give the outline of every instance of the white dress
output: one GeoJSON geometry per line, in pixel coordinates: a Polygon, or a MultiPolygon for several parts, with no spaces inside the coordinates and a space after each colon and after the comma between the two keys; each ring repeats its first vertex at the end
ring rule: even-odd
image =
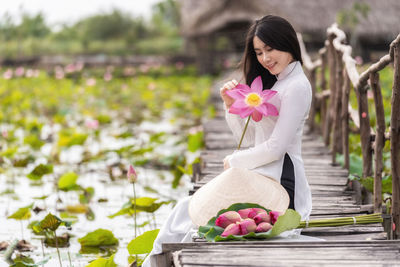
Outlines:
{"type": "MultiPolygon", "coordinates": [[[[311,86],[304,74],[300,62],[292,62],[278,75],[276,84],[271,89],[279,91],[270,101],[279,109],[279,116],[263,118],[260,122],[250,121],[241,147],[253,146],[244,150],[236,151],[227,157],[232,167],[252,169],[262,174],[273,178],[280,182],[285,152],[288,153],[294,166],[295,174],[295,208],[300,214],[303,220],[308,220],[311,212],[311,192],[305,174],[303,162],[301,156],[301,140],[304,123],[307,118],[311,102],[311,86]]],[[[197,233],[197,227],[192,222],[188,213],[188,205],[191,197],[184,197],[174,208],[166,221],[163,225],[154,243],[153,250],[142,266],[146,267],[155,266],[155,263],[151,264],[151,255],[162,253],[162,243],[181,242],[191,242],[193,234],[197,233]]],[[[226,112],[226,120],[235,137],[239,141],[246,121],[237,115],[226,112]]],[[[321,239],[300,235],[299,228],[280,234],[284,241],[313,241],[321,239]]]]}
{"type": "MultiPolygon", "coordinates": [[[[271,177],[280,182],[285,153],[289,155],[294,166],[295,184],[294,205],[295,209],[301,216],[303,221],[309,219],[312,207],[311,191],[305,173],[304,166],[301,154],[301,145],[304,123],[308,117],[312,96],[311,86],[302,69],[300,62],[296,61],[288,65],[277,77],[277,81],[271,89],[279,92],[269,101],[279,109],[279,115],[274,117],[263,117],[261,121],[255,122],[251,119],[242,142],[242,147],[251,146],[249,148],[235,152],[227,157],[231,167],[246,168],[257,172],[263,175],[271,177]]],[[[247,119],[243,119],[238,115],[232,114],[226,111],[226,120],[236,139],[239,142],[241,136],[247,119]]]]}

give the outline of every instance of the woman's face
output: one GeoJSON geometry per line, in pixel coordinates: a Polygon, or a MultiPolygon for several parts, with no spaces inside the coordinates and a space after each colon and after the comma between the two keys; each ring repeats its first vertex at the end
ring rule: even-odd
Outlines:
{"type": "Polygon", "coordinates": [[[278,50],[272,48],[267,45],[256,36],[253,39],[253,44],[254,48],[257,58],[258,62],[265,68],[273,75],[277,75],[283,71],[289,63],[293,62],[293,58],[290,53],[278,50]]]}

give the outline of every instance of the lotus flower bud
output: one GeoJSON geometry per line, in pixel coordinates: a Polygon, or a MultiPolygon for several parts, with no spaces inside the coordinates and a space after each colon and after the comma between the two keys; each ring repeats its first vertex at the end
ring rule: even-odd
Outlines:
{"type": "Polygon", "coordinates": [[[242,209],[237,211],[240,215],[242,219],[250,218],[249,217],[248,215],[251,211],[252,213],[252,208],[248,208],[246,209],[242,209]]]}
{"type": "Polygon", "coordinates": [[[241,218],[238,212],[234,211],[227,211],[219,216],[216,220],[215,225],[219,226],[220,227],[225,228],[231,224],[234,223],[241,221],[241,218]]]}
{"type": "Polygon", "coordinates": [[[253,219],[249,218],[243,220],[239,223],[240,233],[241,235],[245,235],[251,232],[255,232],[257,226],[253,219]]]}
{"type": "Polygon", "coordinates": [[[281,215],[281,213],[277,211],[270,211],[269,216],[270,214],[271,223],[274,224],[275,224],[275,223],[280,215],[281,215]]]}
{"type": "Polygon", "coordinates": [[[266,210],[259,208],[246,208],[248,209],[243,209],[238,211],[238,212],[243,219],[249,218],[253,218],[255,216],[259,213],[264,212],[266,212],[266,210]]]}
{"type": "Polygon", "coordinates": [[[235,223],[233,223],[227,226],[224,231],[221,235],[223,237],[225,237],[231,235],[239,235],[240,233],[239,222],[235,223]]]}
{"type": "Polygon", "coordinates": [[[127,173],[127,177],[129,182],[132,183],[136,183],[137,179],[137,174],[135,170],[132,165],[130,165],[127,173]]]}
{"type": "Polygon", "coordinates": [[[266,222],[262,222],[257,226],[256,230],[257,234],[259,232],[266,232],[270,230],[271,228],[272,230],[272,225],[270,223],[266,222]]]}
{"type": "Polygon", "coordinates": [[[254,220],[257,225],[261,223],[261,222],[265,222],[270,223],[271,221],[270,215],[266,212],[262,212],[264,213],[260,213],[253,217],[254,220]]]}

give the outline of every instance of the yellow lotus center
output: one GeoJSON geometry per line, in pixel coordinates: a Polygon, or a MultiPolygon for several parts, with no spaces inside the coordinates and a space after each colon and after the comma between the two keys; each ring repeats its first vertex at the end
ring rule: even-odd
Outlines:
{"type": "Polygon", "coordinates": [[[245,102],[248,106],[255,107],[259,106],[262,102],[262,98],[257,94],[255,93],[251,93],[247,95],[245,99],[245,102]]]}

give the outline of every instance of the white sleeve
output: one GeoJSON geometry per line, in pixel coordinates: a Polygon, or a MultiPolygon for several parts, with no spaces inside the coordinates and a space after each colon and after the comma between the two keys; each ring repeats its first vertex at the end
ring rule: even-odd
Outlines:
{"type": "MultiPolygon", "coordinates": [[[[238,115],[229,113],[224,104],[225,113],[225,117],[228,125],[232,132],[237,144],[239,144],[247,119],[248,118],[242,118],[238,115]]],[[[247,129],[242,142],[241,147],[246,147],[254,145],[255,137],[255,129],[254,125],[250,122],[249,123],[247,129]]]]}
{"type": "Polygon", "coordinates": [[[231,167],[253,169],[277,160],[283,157],[283,155],[287,152],[287,148],[291,145],[298,130],[302,125],[304,120],[307,118],[311,101],[311,89],[309,85],[297,82],[288,88],[286,93],[281,98],[281,105],[277,122],[271,135],[267,140],[255,146],[245,150],[235,152],[235,153],[229,156],[229,163],[231,167]]]}

